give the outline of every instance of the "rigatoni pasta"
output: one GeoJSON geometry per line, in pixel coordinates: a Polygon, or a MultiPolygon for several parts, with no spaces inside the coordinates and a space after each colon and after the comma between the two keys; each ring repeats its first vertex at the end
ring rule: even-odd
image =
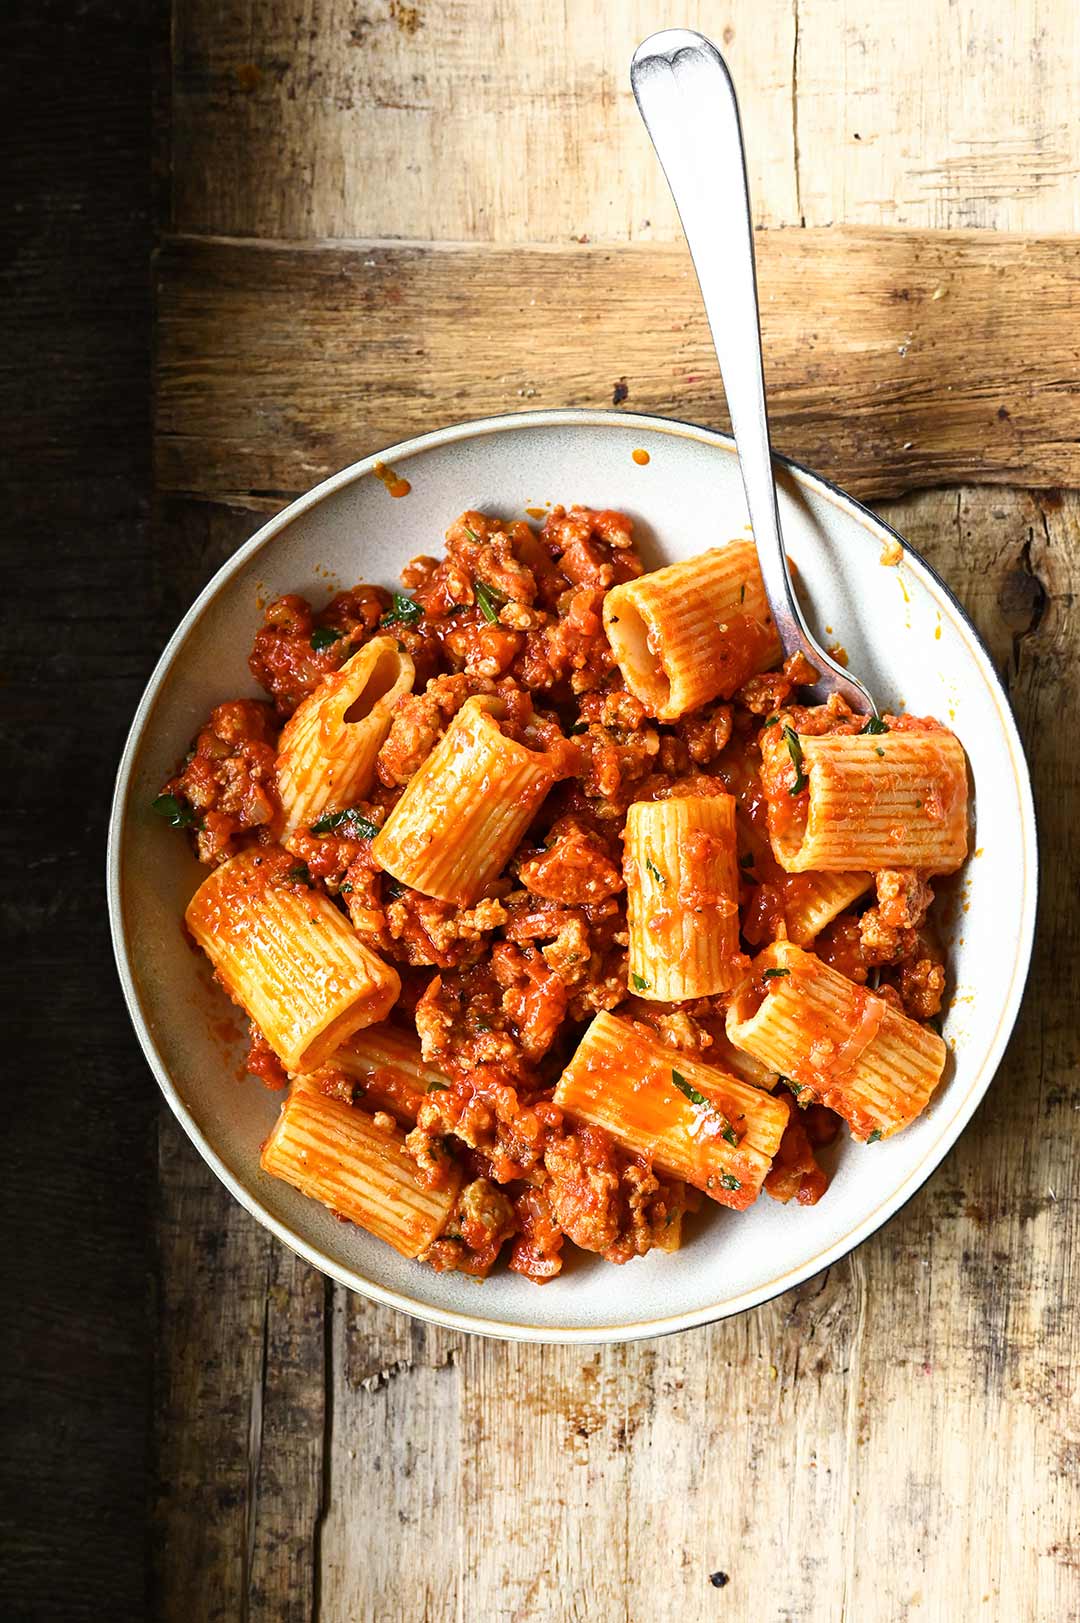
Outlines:
{"type": "Polygon", "coordinates": [[[478,900],[491,880],[500,874],[557,776],[550,756],[506,736],[499,725],[506,707],[497,697],[479,696],[468,699],[454,718],[443,737],[414,776],[373,843],[371,852],[381,868],[400,882],[424,894],[463,906],[478,900]]]}
{"type": "Polygon", "coordinates": [[[251,1017],[248,1071],[289,1098],[264,1150],[263,1168],[432,1268],[485,1277],[499,1257],[533,1282],[555,1279],[574,1246],[615,1263],[679,1248],[683,1213],[699,1209],[701,1192],[740,1211],[765,1192],[809,1207],[825,1193],[840,1117],[865,1141],[900,1131],[924,1109],[944,1073],[945,1045],[931,1025],[947,993],[946,962],[933,917],[933,873],[952,872],[966,852],[966,772],[960,743],[931,719],[856,716],[838,694],[814,704],[807,660],[782,657],[749,539],[644,574],[626,514],[554,507],[540,529],[468,510],[449,527],[443,560],[421,553],[406,567],[403,592],[360,583],[317,610],[293,593],[269,605],[248,664],[267,695],[218,704],[151,809],[190,837],[209,873],[185,915],[221,983],[251,1017]]]}
{"type": "Polygon", "coordinates": [[[285,851],[273,847],[248,849],[217,868],[197,890],[184,915],[189,930],[210,959],[224,987],[257,1024],[288,1071],[298,1072],[318,1068],[357,1029],[387,1016],[400,991],[400,976],[362,943],[346,919],[325,894],[311,887],[285,851]]]}
{"type": "Polygon", "coordinates": [[[737,541],[619,585],[607,594],[604,605],[604,627],[628,689],[661,721],[672,721],[715,698],[730,698],[749,677],[775,663],[782,653],[768,607],[754,543],[737,541]]]}
{"type": "Polygon", "coordinates": [[[907,1017],[884,998],[853,983],[808,952],[789,943],[778,941],[755,959],[729,1007],[726,1024],[729,1039],[765,1065],[789,1078],[803,1102],[818,1101],[844,1117],[858,1138],[876,1140],[901,1130],[924,1110],[941,1078],[946,1060],[946,1047],[939,1034],[907,1017]]]}
{"type": "Polygon", "coordinates": [[[405,1136],[400,1127],[379,1123],[366,1111],[322,1092],[312,1076],[295,1080],[284,1107],[263,1148],[260,1165],[265,1172],[284,1181],[394,1247],[406,1258],[420,1257],[439,1236],[453,1208],[461,1179],[451,1175],[440,1189],[426,1189],[419,1182],[415,1165],[404,1150],[405,1136]]]}
{"type": "Polygon", "coordinates": [[[631,1154],[643,1156],[668,1175],[684,1180],[722,1204],[742,1211],[756,1199],[790,1116],[787,1103],[687,1054],[677,1053],[631,1023],[602,1011],[588,1028],[556,1088],[554,1101],[572,1117],[604,1129],[631,1154]]]}
{"type": "Polygon", "coordinates": [[[417,1037],[398,1026],[383,1022],[357,1031],[334,1053],[333,1064],[361,1086],[365,1103],[371,1108],[388,1110],[401,1122],[415,1123],[421,1104],[429,1094],[447,1089],[450,1083],[442,1072],[424,1062],[417,1037]]]}
{"type": "Polygon", "coordinates": [[[299,828],[308,828],[326,813],[347,808],[366,795],[374,777],[376,757],[388,731],[394,703],[413,686],[414,668],[411,658],[392,637],[380,636],[365,644],[341,669],[327,677],[295,712],[281,733],[276,770],[278,791],[284,816],[283,843],[299,828]]]}
{"type": "Polygon", "coordinates": [[[956,736],[943,730],[799,736],[790,726],[769,728],[761,746],[769,768],[792,766],[793,782],[773,795],[770,803],[772,847],[777,860],[787,871],[843,872],[906,868],[932,873],[953,873],[967,855],[967,784],[965,755],[956,736]]]}
{"type": "Polygon", "coordinates": [[[630,988],[649,1000],[680,1001],[717,994],[733,984],[745,962],[739,948],[738,904],[739,876],[736,849],[735,804],[732,796],[724,793],[708,796],[676,797],[630,805],[624,834],[629,936],[628,972],[630,988]]]}

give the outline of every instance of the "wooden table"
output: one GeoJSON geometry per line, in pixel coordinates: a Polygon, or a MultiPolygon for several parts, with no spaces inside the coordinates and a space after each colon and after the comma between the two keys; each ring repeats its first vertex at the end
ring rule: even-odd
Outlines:
{"type": "MultiPolygon", "coordinates": [[[[1073,1004],[1080,960],[1076,915],[1080,556],[1080,127],[1074,112],[1080,17],[1070,0],[933,0],[917,12],[899,0],[690,0],[676,18],[722,39],[742,97],[758,223],[769,374],[779,446],[869,498],[940,570],[974,617],[1006,679],[1033,765],[1047,875],[1030,993],[1004,1067],[964,1139],[903,1213],[852,1256],[774,1303],[713,1328],[627,1348],[511,1347],[431,1329],[347,1294],[274,1243],[220,1188],[162,1108],[156,1214],[154,1611],[165,1619],[545,1619],[1052,1620],[1080,1617],[1080,1281],[1075,1173],[1080,1095],[1073,1004]]],[[[472,4],[176,0],[157,107],[163,193],[157,277],[156,568],[176,611],[265,514],[333,468],[420,427],[524,405],[613,403],[723,424],[723,401],[672,209],[627,89],[629,54],[660,17],[640,0],[477,0],[472,4]]]]}

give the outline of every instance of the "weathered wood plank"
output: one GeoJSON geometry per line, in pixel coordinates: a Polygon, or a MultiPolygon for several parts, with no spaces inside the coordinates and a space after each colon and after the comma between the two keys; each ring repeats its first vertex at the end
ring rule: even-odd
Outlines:
{"type": "MultiPolygon", "coordinates": [[[[455,0],[451,3],[321,0],[317,5],[252,7],[241,0],[177,0],[175,63],[175,230],[280,238],[364,236],[512,242],[678,238],[675,212],[629,93],[628,64],[635,45],[666,19],[646,0],[625,0],[599,8],[590,0],[548,7],[516,0],[455,0]]],[[[1080,126],[1074,116],[1075,64],[1080,53],[1078,10],[1064,0],[1016,0],[989,7],[977,0],[923,0],[916,20],[904,0],[687,0],[669,20],[710,33],[726,52],[741,98],[757,221],[770,226],[836,223],[941,227],[975,225],[1046,233],[1080,228],[1080,126]]]]}
{"type": "MultiPolygon", "coordinates": [[[[692,269],[682,246],[514,250],[377,245],[289,248],[184,239],[169,242],[158,263],[159,357],[157,476],[160,489],[256,507],[279,503],[356,457],[449,420],[529,407],[613,404],[723,427],[727,412],[692,269]]],[[[759,233],[765,354],[775,445],[864,497],[961,478],[1051,486],[1080,482],[1080,328],[1080,240],[868,231],[759,233]]]]}

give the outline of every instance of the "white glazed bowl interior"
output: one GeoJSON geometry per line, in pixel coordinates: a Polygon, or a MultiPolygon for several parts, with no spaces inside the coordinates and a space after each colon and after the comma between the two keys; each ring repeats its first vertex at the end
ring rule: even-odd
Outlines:
{"type": "Polygon", "coordinates": [[[879,562],[889,531],[848,497],[794,467],[783,476],[780,503],[787,550],[796,562],[818,635],[840,644],[882,705],[936,716],[954,726],[968,752],[975,791],[976,850],[956,884],[949,950],[955,989],[943,1029],[951,1054],[944,1082],[925,1116],[894,1140],[865,1149],[844,1137],[834,1150],[832,1187],[816,1208],[783,1207],[764,1197],[744,1216],[713,1207],[692,1221],[684,1249],[616,1267],[573,1251],[561,1277],[540,1288],[504,1270],[482,1284],[415,1264],[259,1171],[258,1156],[281,1100],[242,1074],[241,1021],[182,932],[181,914],[202,873],[180,838],[148,812],[151,802],[213,704],[256,691],[245,662],[264,602],[290,590],[324,602],[331,591],[363,579],[396,586],[401,566],[418,552],[438,553],[447,524],[468,506],[520,518],[527,508],[558,502],[625,509],[633,516],[647,567],[682,558],[747,532],[747,513],[731,440],[701,428],[609,412],[543,412],[487,420],[434,433],[381,454],[413,486],[408,498],[392,500],[367,459],[327,481],[270,521],[212,580],[166,648],[135,719],[118,781],[110,844],[110,907],[120,972],[140,1040],[168,1101],[193,1142],[238,1199],[280,1238],[334,1278],[371,1297],[443,1324],[514,1338],[559,1341],[625,1340],[708,1322],[761,1302],[826,1266],[876,1229],[917,1189],[955,1141],[993,1077],[1019,1006],[1030,953],[1036,894],[1035,832],[1027,770],[1008,704],[985,649],[949,592],[910,548],[898,569],[879,562]],[[636,447],[650,453],[645,467],[631,460],[636,447]]]}

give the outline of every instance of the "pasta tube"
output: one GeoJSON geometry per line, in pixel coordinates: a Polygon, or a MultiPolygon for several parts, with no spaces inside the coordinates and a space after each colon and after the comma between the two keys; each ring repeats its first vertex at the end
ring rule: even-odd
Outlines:
{"type": "Polygon", "coordinates": [[[415,1123],[419,1108],[428,1093],[447,1088],[449,1084],[444,1075],[423,1061],[419,1039],[396,1026],[380,1022],[355,1033],[334,1054],[332,1063],[361,1085],[364,1091],[364,1102],[373,1108],[388,1110],[403,1122],[415,1123]]]}
{"type": "Polygon", "coordinates": [[[261,1154],[262,1170],[284,1181],[389,1244],[407,1258],[416,1258],[426,1251],[442,1231],[456,1199],[461,1177],[455,1170],[446,1188],[431,1191],[418,1184],[414,1163],[405,1152],[403,1129],[378,1126],[370,1114],[320,1091],[313,1077],[297,1078],[261,1154]]]}
{"type": "Polygon", "coordinates": [[[347,808],[367,794],[373,780],[376,757],[390,727],[391,712],[398,699],[412,690],[414,663],[392,637],[380,636],[369,641],[337,671],[331,675],[301,704],[282,731],[276,765],[278,791],[285,816],[282,840],[285,844],[297,829],[309,827],[327,812],[347,808]]]}
{"type": "Polygon", "coordinates": [[[440,741],[411,780],[371,847],[378,866],[403,883],[423,894],[467,906],[478,900],[490,882],[500,874],[557,776],[551,758],[504,735],[499,724],[506,707],[497,697],[477,696],[466,701],[440,741]]]}
{"type": "Polygon", "coordinates": [[[885,1000],[858,986],[798,946],[778,941],[757,956],[729,1007],[725,1027],[732,1042],[792,1081],[802,1102],[819,1101],[842,1116],[860,1139],[885,1137],[906,1127],[925,1107],[942,1076],[947,1048],[938,1033],[908,1018],[885,1000]]]}
{"type": "Polygon", "coordinates": [[[832,872],[908,868],[930,873],[951,873],[963,863],[967,853],[967,780],[964,750],[954,735],[943,730],[797,737],[790,728],[773,727],[762,738],[767,781],[783,781],[785,760],[793,762],[794,782],[770,796],[770,835],[776,860],[789,872],[812,870],[832,872]]]}
{"type": "Polygon", "coordinates": [[[184,913],[189,930],[211,961],[227,992],[246,1010],[289,1072],[308,1071],[324,1063],[354,1030],[385,1018],[400,992],[399,976],[362,943],[342,913],[325,895],[297,880],[292,859],[278,848],[252,848],[218,867],[200,886],[184,913]]]}
{"type": "Polygon", "coordinates": [[[705,797],[687,797],[635,803],[629,807],[624,838],[629,930],[629,986],[644,999],[678,1001],[714,995],[734,984],[746,963],[739,950],[739,873],[736,852],[735,801],[728,793],[705,797]]]}
{"type": "Polygon", "coordinates": [[[737,541],[614,587],[605,597],[603,611],[604,628],[628,688],[660,721],[671,721],[716,698],[730,698],[752,675],[780,662],[782,649],[770,615],[753,541],[737,541]]]}
{"type": "Polygon", "coordinates": [[[570,1116],[605,1129],[629,1153],[644,1156],[664,1174],[692,1184],[722,1204],[742,1211],[756,1199],[789,1118],[789,1104],[712,1066],[674,1050],[619,1017],[603,1011],[594,1018],[557,1086],[554,1101],[570,1116]]]}

